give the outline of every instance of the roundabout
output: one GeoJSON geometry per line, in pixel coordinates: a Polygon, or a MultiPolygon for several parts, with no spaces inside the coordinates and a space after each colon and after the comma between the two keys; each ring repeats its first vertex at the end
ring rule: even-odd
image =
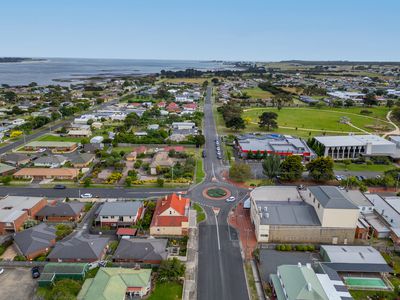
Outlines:
{"type": "Polygon", "coordinates": [[[223,200],[231,196],[231,191],[227,188],[219,186],[214,186],[206,188],[205,188],[202,193],[204,198],[211,200],[223,200]]]}

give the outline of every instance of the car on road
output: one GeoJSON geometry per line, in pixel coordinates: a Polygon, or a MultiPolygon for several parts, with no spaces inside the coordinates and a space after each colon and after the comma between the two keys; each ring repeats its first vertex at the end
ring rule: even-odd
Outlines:
{"type": "Polygon", "coordinates": [[[46,149],[45,148],[41,148],[37,150],[38,153],[42,153],[46,151],[46,149]]]}
{"type": "Polygon", "coordinates": [[[206,150],[203,150],[202,153],[202,157],[205,158],[206,158],[206,150]]]}
{"type": "Polygon", "coordinates": [[[80,197],[83,198],[93,198],[93,195],[90,193],[83,193],[85,194],[81,194],[80,197]]]}
{"type": "Polygon", "coordinates": [[[53,187],[55,189],[66,189],[66,186],[64,185],[58,184],[53,187]]]}
{"type": "Polygon", "coordinates": [[[228,198],[227,197],[226,202],[234,202],[236,200],[234,196],[232,196],[228,198]]]}
{"type": "Polygon", "coordinates": [[[217,158],[220,159],[222,159],[222,157],[220,153],[218,155],[217,153],[217,158]]]}
{"type": "Polygon", "coordinates": [[[217,151],[220,151],[221,149],[218,145],[216,148],[217,151]]]}
{"type": "Polygon", "coordinates": [[[381,179],[381,175],[376,175],[375,178],[377,179],[381,179]]]}
{"type": "Polygon", "coordinates": [[[32,277],[33,278],[35,279],[40,277],[40,272],[39,267],[35,266],[36,267],[32,267],[31,271],[32,277]]]}

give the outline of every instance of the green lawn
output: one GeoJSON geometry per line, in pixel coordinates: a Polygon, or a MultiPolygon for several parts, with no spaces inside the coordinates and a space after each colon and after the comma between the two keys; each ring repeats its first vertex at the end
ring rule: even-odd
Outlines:
{"type": "Polygon", "coordinates": [[[195,177],[196,175],[195,181],[196,183],[200,183],[204,179],[205,175],[203,167],[203,159],[201,157],[197,157],[196,162],[197,162],[196,171],[195,177]]]}
{"type": "Polygon", "coordinates": [[[83,139],[82,138],[68,137],[63,137],[51,135],[45,135],[37,139],[39,141],[45,141],[62,142],[79,142],[83,139]]]}
{"type": "Polygon", "coordinates": [[[177,300],[181,299],[182,295],[183,286],[181,284],[173,282],[166,282],[164,283],[157,283],[155,289],[152,293],[149,298],[146,299],[150,300],[177,300]]]}
{"type": "Polygon", "coordinates": [[[256,99],[265,99],[270,98],[273,96],[272,93],[263,90],[258,87],[253,87],[255,88],[247,88],[242,90],[242,93],[247,93],[251,98],[256,99]]]}
{"type": "Polygon", "coordinates": [[[384,172],[388,170],[394,169],[395,167],[394,165],[372,164],[373,165],[363,164],[358,164],[352,163],[346,166],[344,163],[341,163],[335,162],[334,166],[334,170],[341,171],[352,171],[356,172],[361,171],[382,172],[384,172]]]}
{"type": "MultiPolygon", "coordinates": [[[[251,120],[243,132],[256,132],[267,131],[258,127],[259,116],[266,111],[272,111],[278,113],[278,122],[279,128],[274,131],[285,134],[293,134],[304,137],[319,135],[325,133],[331,135],[336,135],[352,133],[363,133],[363,130],[373,133],[382,131],[393,130],[392,126],[384,120],[387,110],[386,108],[371,108],[372,114],[367,116],[359,114],[361,108],[352,108],[348,109],[334,108],[324,108],[320,109],[306,107],[308,108],[284,108],[280,110],[273,108],[255,108],[245,109],[242,117],[251,120]],[[351,123],[361,129],[361,131],[348,125],[340,123],[339,119],[344,116],[350,118],[351,123]]],[[[221,121],[217,120],[217,125],[222,126],[221,121]]],[[[227,129],[222,129],[225,133],[229,133],[227,129]]]]}
{"type": "Polygon", "coordinates": [[[196,210],[197,214],[197,223],[202,222],[206,217],[205,213],[203,209],[199,204],[195,203],[194,202],[193,207],[196,210]]]}

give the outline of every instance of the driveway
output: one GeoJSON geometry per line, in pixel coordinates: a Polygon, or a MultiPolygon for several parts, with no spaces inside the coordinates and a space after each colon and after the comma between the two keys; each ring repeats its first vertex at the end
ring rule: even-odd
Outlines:
{"type": "Polygon", "coordinates": [[[8,300],[12,299],[25,300],[29,300],[34,299],[34,295],[37,287],[36,282],[32,279],[30,269],[28,268],[6,268],[4,272],[0,277],[1,287],[0,300],[8,300]]]}

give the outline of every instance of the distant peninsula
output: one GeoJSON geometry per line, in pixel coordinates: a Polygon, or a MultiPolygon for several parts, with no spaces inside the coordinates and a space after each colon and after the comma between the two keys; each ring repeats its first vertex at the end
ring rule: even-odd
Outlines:
{"type": "Polygon", "coordinates": [[[45,59],[37,58],[32,58],[14,57],[0,57],[0,63],[13,63],[28,62],[41,61],[45,61],[45,59]]]}

